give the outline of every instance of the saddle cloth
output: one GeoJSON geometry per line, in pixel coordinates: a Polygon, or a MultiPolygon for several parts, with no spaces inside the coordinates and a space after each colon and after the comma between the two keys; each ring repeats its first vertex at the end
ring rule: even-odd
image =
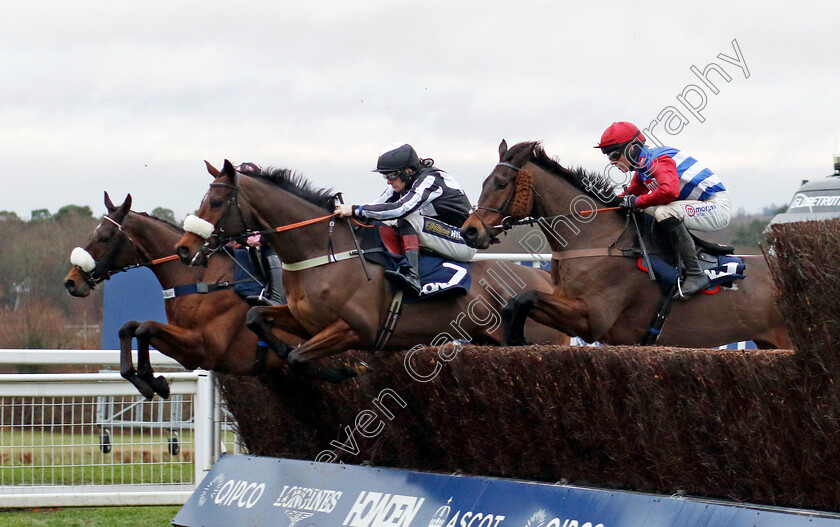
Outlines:
{"type": "MultiPolygon", "coordinates": [[[[471,285],[470,263],[453,261],[438,255],[425,252],[421,249],[419,263],[419,274],[422,288],[419,296],[406,294],[404,302],[408,303],[417,302],[444,293],[466,294],[471,285]]],[[[379,222],[373,222],[371,228],[356,227],[356,230],[367,261],[383,266],[386,270],[395,271],[409,265],[403,253],[400,237],[394,228],[379,222]]]]}
{"type": "MultiPolygon", "coordinates": [[[[694,239],[700,266],[710,279],[711,285],[702,293],[713,294],[719,291],[721,287],[733,289],[737,288],[735,281],[745,278],[745,264],[741,258],[731,254],[735,251],[732,247],[702,240],[691,233],[694,239]]],[[[681,272],[676,266],[676,256],[672,247],[665,239],[658,226],[650,215],[644,213],[640,227],[653,271],[663,294],[670,290],[681,276],[681,272]]],[[[632,257],[641,255],[639,240],[636,235],[633,250],[629,252],[632,257]]],[[[643,256],[637,259],[637,264],[640,269],[648,273],[643,256]]]]}
{"type": "MultiPolygon", "coordinates": [[[[744,279],[746,266],[741,258],[729,255],[712,255],[699,251],[698,258],[701,268],[710,279],[710,287],[700,292],[708,294],[714,294],[720,291],[721,287],[733,289],[737,289],[736,280],[744,279]]],[[[659,286],[663,294],[669,291],[677,282],[681,275],[680,271],[673,265],[662,259],[659,255],[651,254],[649,259],[659,286]]],[[[638,257],[637,264],[639,269],[647,273],[643,257],[638,257]]]]}

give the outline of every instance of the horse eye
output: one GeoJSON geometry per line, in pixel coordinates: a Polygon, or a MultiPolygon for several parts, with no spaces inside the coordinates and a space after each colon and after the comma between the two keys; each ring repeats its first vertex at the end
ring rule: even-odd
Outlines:
{"type": "Polygon", "coordinates": [[[224,202],[221,200],[211,200],[210,202],[210,206],[213,208],[217,208],[222,206],[224,202]]]}
{"type": "Polygon", "coordinates": [[[499,189],[503,189],[507,187],[508,183],[506,182],[500,182],[496,184],[499,189]]]}
{"type": "Polygon", "coordinates": [[[100,243],[106,243],[109,241],[109,237],[105,236],[99,236],[96,240],[100,243]]]}

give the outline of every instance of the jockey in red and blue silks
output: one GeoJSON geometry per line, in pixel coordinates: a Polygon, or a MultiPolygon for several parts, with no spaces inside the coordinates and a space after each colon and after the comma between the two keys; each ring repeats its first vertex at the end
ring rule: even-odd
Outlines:
{"type": "Polygon", "coordinates": [[[729,224],[731,217],[731,204],[726,189],[718,177],[709,169],[683,151],[669,147],[646,148],[643,144],[640,149],[637,168],[625,194],[635,195],[635,208],[652,209],[647,211],[659,222],[670,217],[681,219],[689,230],[704,231],[716,231],[724,228],[729,224]]]}
{"type": "Polygon", "coordinates": [[[709,280],[697,262],[694,242],[687,229],[702,231],[715,231],[725,228],[731,220],[731,204],[728,193],[719,178],[709,169],[692,157],[677,149],[668,147],[646,148],[644,137],[634,124],[627,122],[616,122],[605,130],[598,147],[607,155],[611,163],[625,173],[634,170],[633,176],[622,196],[622,206],[629,209],[643,209],[655,218],[682,259],[685,267],[685,277],[679,284],[678,297],[687,297],[709,286],[709,280]]]}

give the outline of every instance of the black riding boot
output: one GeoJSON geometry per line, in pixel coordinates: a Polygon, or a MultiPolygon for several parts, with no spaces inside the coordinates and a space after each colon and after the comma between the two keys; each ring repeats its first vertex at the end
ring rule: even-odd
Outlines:
{"type": "Polygon", "coordinates": [[[417,234],[414,228],[405,220],[398,220],[398,231],[401,237],[404,250],[404,254],[409,265],[400,267],[399,271],[385,271],[386,276],[397,281],[404,289],[418,296],[421,290],[421,285],[419,277],[419,244],[417,234]]]}
{"type": "Polygon", "coordinates": [[[684,224],[681,220],[674,218],[669,218],[660,222],[661,226],[667,233],[674,248],[682,260],[685,268],[685,277],[680,281],[678,289],[672,299],[686,298],[710,286],[710,279],[700,267],[696,254],[696,249],[692,238],[684,224]]]}
{"type": "Polygon", "coordinates": [[[259,295],[252,295],[245,298],[246,302],[252,306],[274,306],[286,303],[285,294],[282,281],[282,264],[278,256],[274,250],[267,246],[252,248],[256,257],[251,261],[256,261],[259,265],[261,277],[265,282],[265,286],[259,295]]]}
{"type": "Polygon", "coordinates": [[[413,249],[405,249],[405,256],[410,265],[406,266],[400,267],[399,272],[395,271],[386,271],[386,275],[396,279],[407,290],[412,292],[418,296],[422,288],[418,272],[419,264],[419,250],[413,249]]]}

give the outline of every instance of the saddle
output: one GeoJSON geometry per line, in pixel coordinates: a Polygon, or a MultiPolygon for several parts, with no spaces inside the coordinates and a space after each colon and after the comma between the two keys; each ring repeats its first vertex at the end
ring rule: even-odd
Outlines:
{"type": "MultiPolygon", "coordinates": [[[[745,278],[746,266],[742,259],[733,255],[734,251],[733,247],[701,239],[689,230],[694,241],[700,266],[710,279],[710,287],[700,293],[713,294],[719,292],[720,288],[737,289],[736,281],[745,278]]],[[[678,256],[651,215],[643,214],[639,227],[657,283],[664,294],[674,286],[682,275],[681,270],[677,268],[678,256]]],[[[648,273],[638,235],[635,235],[632,249],[622,251],[625,256],[636,258],[639,269],[648,273]]]]}
{"type": "MultiPolygon", "coordinates": [[[[404,302],[409,303],[421,301],[444,293],[457,294],[466,294],[471,285],[470,263],[453,261],[434,253],[421,249],[419,260],[419,275],[422,288],[419,296],[406,294],[404,302]]],[[[380,222],[373,222],[367,226],[358,226],[354,227],[365,258],[369,262],[382,266],[387,270],[397,271],[408,264],[404,254],[401,239],[396,229],[380,222]]],[[[392,283],[392,289],[397,289],[392,283]]]]}

